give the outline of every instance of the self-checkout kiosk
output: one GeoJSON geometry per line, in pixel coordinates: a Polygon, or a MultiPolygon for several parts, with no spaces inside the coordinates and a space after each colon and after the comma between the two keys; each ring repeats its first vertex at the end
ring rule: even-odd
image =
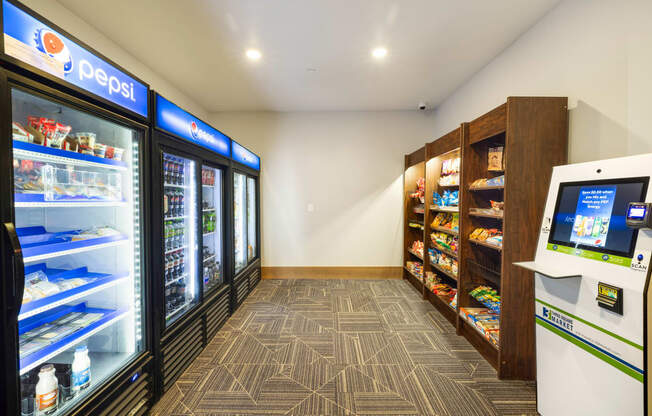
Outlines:
{"type": "Polygon", "coordinates": [[[553,169],[535,260],[515,264],[534,271],[535,287],[536,353],[538,411],[542,416],[615,415],[648,415],[645,409],[647,383],[646,372],[647,337],[652,329],[647,327],[648,291],[652,245],[652,192],[648,189],[652,170],[652,154],[634,156],[558,167],[553,169]]]}

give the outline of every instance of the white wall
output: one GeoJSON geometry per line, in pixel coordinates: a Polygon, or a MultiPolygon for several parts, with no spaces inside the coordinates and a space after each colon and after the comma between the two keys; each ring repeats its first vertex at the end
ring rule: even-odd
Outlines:
{"type": "Polygon", "coordinates": [[[204,108],[157,74],[154,70],[141,63],[137,58],[127,52],[59,3],[53,0],[20,0],[23,4],[32,9],[104,55],[138,77],[167,98],[199,117],[205,119],[208,114],[204,108]]]}
{"type": "Polygon", "coordinates": [[[652,152],[652,132],[650,128],[652,91],[652,2],[648,0],[565,0],[442,103],[435,112],[433,137],[437,137],[465,121],[471,120],[505,101],[507,96],[518,95],[568,96],[570,113],[569,162],[579,162],[648,152],[652,152]]]}
{"type": "Polygon", "coordinates": [[[416,111],[389,112],[217,113],[210,118],[212,124],[262,157],[261,185],[262,237],[262,266],[400,266],[402,254],[402,191],[403,155],[414,150],[426,142],[432,131],[431,116],[416,111]],[[307,212],[308,203],[314,204],[314,212],[307,212]]]}

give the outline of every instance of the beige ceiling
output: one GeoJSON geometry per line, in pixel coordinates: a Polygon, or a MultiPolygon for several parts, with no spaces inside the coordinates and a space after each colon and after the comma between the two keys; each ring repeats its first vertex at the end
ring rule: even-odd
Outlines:
{"type": "Polygon", "coordinates": [[[378,110],[414,109],[421,100],[435,106],[530,27],[556,4],[558,0],[157,0],[57,0],[64,6],[128,51],[199,103],[209,112],[227,111],[378,110]],[[370,50],[380,44],[390,51],[382,62],[370,57],[370,50]],[[257,47],[264,56],[255,64],[245,59],[244,50],[257,47]]]}

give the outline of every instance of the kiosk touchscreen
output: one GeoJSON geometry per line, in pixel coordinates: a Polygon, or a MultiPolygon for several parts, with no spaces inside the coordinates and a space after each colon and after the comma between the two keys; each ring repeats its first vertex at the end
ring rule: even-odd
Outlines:
{"type": "Polygon", "coordinates": [[[648,192],[652,166],[652,154],[557,167],[553,170],[535,261],[515,264],[535,271],[535,303],[538,411],[543,416],[586,415],[644,415],[647,388],[645,363],[647,290],[652,243],[651,212],[652,193],[648,192]]]}

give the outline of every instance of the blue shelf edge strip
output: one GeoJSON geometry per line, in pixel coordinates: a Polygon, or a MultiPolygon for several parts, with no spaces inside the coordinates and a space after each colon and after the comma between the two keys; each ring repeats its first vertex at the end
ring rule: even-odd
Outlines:
{"type": "Polygon", "coordinates": [[[21,326],[19,322],[19,334],[22,334],[30,330],[53,321],[63,316],[74,312],[95,313],[102,313],[104,316],[91,324],[55,342],[40,350],[20,359],[20,367],[21,369],[26,367],[82,337],[108,322],[113,320],[126,313],[128,309],[111,310],[85,307],[87,303],[83,302],[73,306],[60,306],[50,311],[46,314],[42,314],[26,319],[21,326]]]}
{"type": "Polygon", "coordinates": [[[88,247],[118,241],[126,240],[129,238],[124,235],[115,235],[76,241],[70,241],[70,235],[77,231],[71,231],[55,233],[49,233],[45,231],[44,227],[25,227],[16,229],[23,251],[23,255],[26,261],[31,257],[55,253],[70,250],[88,247]]]}
{"type": "Polygon", "coordinates": [[[34,152],[52,156],[60,157],[75,160],[95,163],[126,168],[128,166],[125,162],[88,155],[60,149],[52,148],[27,142],[13,140],[13,145],[15,149],[20,149],[26,151],[34,152]]]}
{"type": "Polygon", "coordinates": [[[68,297],[76,295],[113,281],[127,277],[130,273],[126,272],[116,274],[92,273],[87,271],[86,267],[72,270],[54,269],[47,269],[45,263],[41,263],[35,265],[25,266],[25,275],[41,270],[46,274],[49,280],[60,278],[69,279],[81,277],[86,278],[95,278],[93,282],[40,299],[29,302],[22,305],[19,314],[24,314],[57,302],[68,297]]]}
{"type": "Polygon", "coordinates": [[[84,197],[74,197],[60,196],[63,198],[51,201],[46,201],[44,194],[20,193],[14,193],[14,203],[59,203],[82,202],[103,203],[110,202],[117,203],[126,203],[126,200],[114,200],[96,197],[92,198],[84,197]]]}

